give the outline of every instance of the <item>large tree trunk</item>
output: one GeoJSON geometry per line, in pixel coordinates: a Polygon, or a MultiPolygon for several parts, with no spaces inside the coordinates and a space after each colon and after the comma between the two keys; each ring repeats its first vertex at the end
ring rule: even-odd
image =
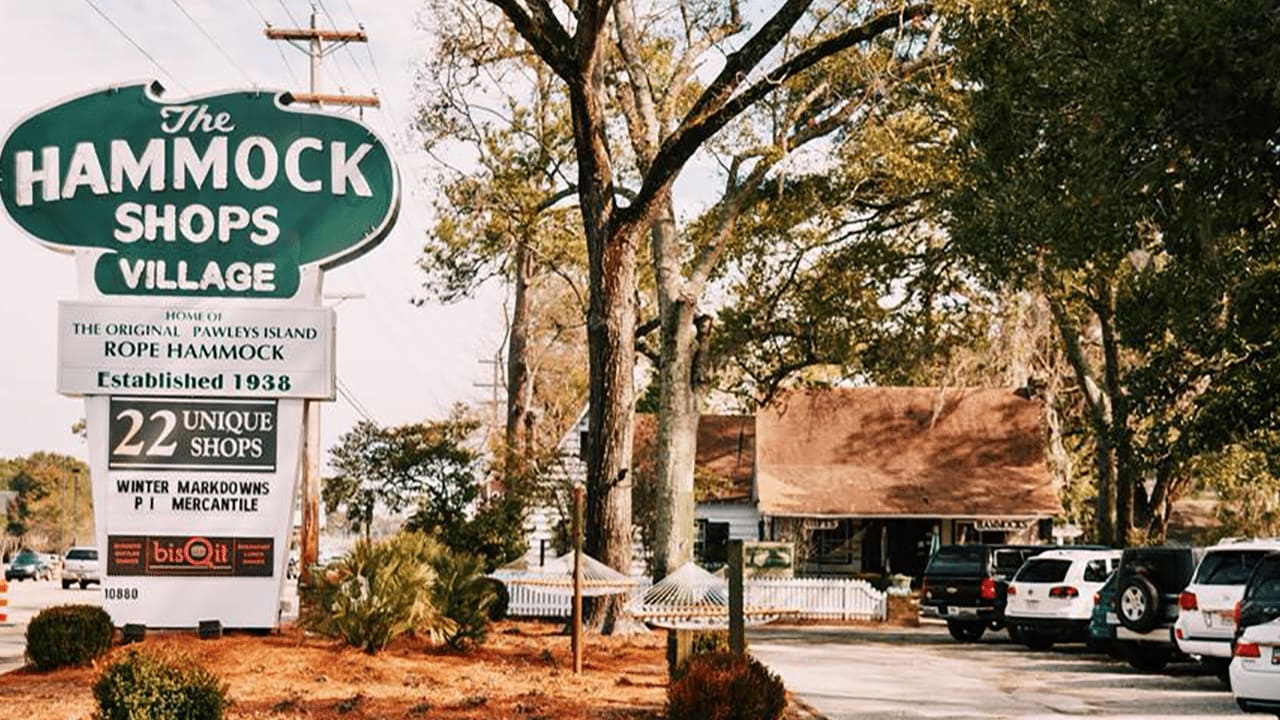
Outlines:
{"type": "MultiPolygon", "coordinates": [[[[634,406],[635,302],[637,226],[616,222],[612,174],[605,138],[600,88],[599,59],[601,45],[595,45],[593,56],[582,63],[580,76],[568,78],[577,156],[579,160],[579,196],[587,247],[591,291],[587,320],[588,349],[590,370],[585,535],[585,551],[608,566],[629,575],[632,552],[630,471],[634,406]]],[[[621,616],[624,595],[606,596],[591,604],[589,624],[603,633],[614,633],[621,616]]]]}
{"type": "MultiPolygon", "coordinates": [[[[528,283],[533,271],[533,257],[529,250],[527,237],[520,237],[517,241],[513,261],[513,271],[515,283],[513,305],[507,347],[507,409],[504,442],[504,481],[509,489],[514,478],[523,477],[525,469],[520,450],[520,431],[525,424],[532,394],[532,385],[529,367],[529,354],[528,341],[531,319],[528,283]]],[[[526,445],[532,439],[525,437],[526,445]]]]}
{"type": "Polygon", "coordinates": [[[660,579],[692,559],[694,532],[694,479],[700,399],[694,376],[696,338],[694,302],[686,297],[667,301],[661,311],[661,341],[659,379],[659,400],[656,475],[658,494],[655,535],[654,578],[660,579]]]}
{"type": "MultiPolygon", "coordinates": [[[[630,572],[632,552],[630,463],[632,452],[634,345],[635,322],[633,293],[636,268],[634,236],[611,237],[589,250],[592,286],[598,290],[591,295],[588,323],[588,341],[590,370],[586,529],[585,552],[624,574],[630,572]]],[[[614,632],[625,595],[603,597],[592,605],[590,625],[605,633],[614,632]]]]}

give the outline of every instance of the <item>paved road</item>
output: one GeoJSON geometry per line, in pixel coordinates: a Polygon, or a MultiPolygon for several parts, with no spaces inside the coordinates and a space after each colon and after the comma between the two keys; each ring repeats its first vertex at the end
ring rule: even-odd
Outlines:
{"type": "Polygon", "coordinates": [[[1066,646],[1038,653],[1009,642],[1005,633],[994,634],[973,645],[955,643],[941,625],[913,628],[762,628],[751,630],[748,640],[751,652],[780,674],[789,689],[830,720],[868,718],[1052,718],[1084,715],[1116,718],[1242,719],[1229,691],[1193,664],[1173,665],[1162,674],[1144,674],[1103,656],[1086,653],[1082,646],[1066,646]]]}

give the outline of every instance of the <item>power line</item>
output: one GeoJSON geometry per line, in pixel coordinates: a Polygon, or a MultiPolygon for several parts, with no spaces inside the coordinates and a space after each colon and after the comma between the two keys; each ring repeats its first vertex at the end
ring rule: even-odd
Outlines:
{"type": "Polygon", "coordinates": [[[285,3],[284,0],[276,0],[280,6],[284,11],[289,18],[292,23],[296,26],[300,25],[296,18],[285,3]]]}
{"type": "MultiPolygon", "coordinates": [[[[282,47],[276,43],[272,43],[287,71],[294,86],[300,85],[298,78],[288,61],[282,47]]],[[[272,26],[270,22],[258,7],[254,4],[253,0],[245,0],[248,4],[261,19],[265,27],[269,28],[272,26]]]]}
{"type": "Polygon", "coordinates": [[[336,378],[336,385],[338,393],[359,415],[371,423],[378,424],[374,417],[364,404],[357,398],[346,383],[340,378],[336,378]]]}
{"type": "Polygon", "coordinates": [[[176,0],[170,0],[182,13],[234,68],[241,73],[250,84],[256,86],[257,84],[249,74],[195,18],[176,0]]]}
{"type": "Polygon", "coordinates": [[[163,74],[167,76],[185,93],[189,95],[193,93],[184,85],[137,42],[107,15],[91,0],[84,0],[87,4],[145,57],[159,69],[163,74]]]}

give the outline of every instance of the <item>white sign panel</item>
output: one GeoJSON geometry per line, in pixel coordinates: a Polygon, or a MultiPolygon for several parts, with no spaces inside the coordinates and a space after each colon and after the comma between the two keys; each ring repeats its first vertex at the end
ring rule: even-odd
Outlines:
{"type": "Polygon", "coordinates": [[[277,626],[299,469],[303,399],[258,400],[97,396],[86,399],[93,467],[106,469],[104,482],[95,474],[94,493],[97,539],[103,576],[103,605],[117,625],[136,623],[159,628],[192,627],[205,620],[217,620],[225,627],[264,628],[277,626]]]}
{"type": "Polygon", "coordinates": [[[331,308],[292,307],[276,309],[172,304],[156,305],[127,305],[63,302],[59,303],[59,355],[58,392],[70,395],[144,395],[155,396],[278,397],[332,399],[334,392],[334,314],[331,308]]]}

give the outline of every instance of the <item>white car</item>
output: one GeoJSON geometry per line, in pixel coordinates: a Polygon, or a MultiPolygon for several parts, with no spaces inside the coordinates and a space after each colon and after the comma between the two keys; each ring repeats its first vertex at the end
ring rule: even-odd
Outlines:
{"type": "Polygon", "coordinates": [[[1118,550],[1061,549],[1047,551],[1027,560],[1014,577],[1007,590],[1005,616],[1011,637],[1034,649],[1047,649],[1057,642],[1086,642],[1094,604],[1094,596],[1118,565],[1122,553],[1118,550]]]}
{"type": "Polygon", "coordinates": [[[78,583],[83,590],[90,584],[101,584],[101,578],[97,547],[85,547],[72,547],[67,551],[62,560],[61,582],[63,589],[67,589],[74,583],[78,583]]]}
{"type": "Polygon", "coordinates": [[[1206,548],[1191,581],[1179,596],[1179,612],[1174,627],[1174,638],[1181,652],[1199,659],[1225,680],[1232,655],[1232,642],[1236,632],[1235,607],[1243,597],[1246,581],[1259,560],[1270,552],[1280,550],[1280,540],[1229,540],[1206,548]]]}
{"type": "Polygon", "coordinates": [[[1267,623],[1246,627],[1235,646],[1235,654],[1229,666],[1230,680],[1233,694],[1240,708],[1245,711],[1276,713],[1280,715],[1280,620],[1267,623]]]}

